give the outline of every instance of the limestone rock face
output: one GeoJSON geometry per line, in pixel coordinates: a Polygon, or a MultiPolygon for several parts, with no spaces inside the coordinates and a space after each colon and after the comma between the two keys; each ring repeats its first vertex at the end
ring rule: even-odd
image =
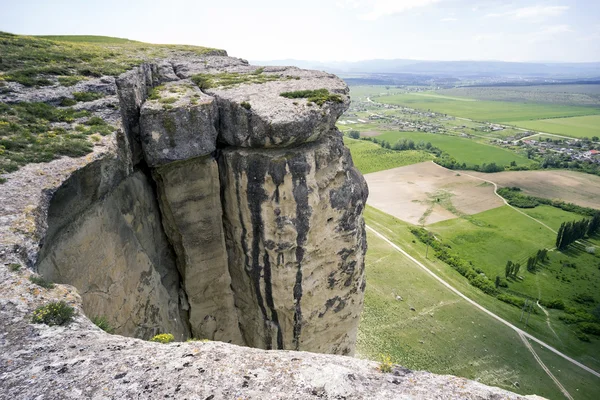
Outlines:
{"type": "Polygon", "coordinates": [[[155,99],[147,100],[141,108],[140,121],[141,142],[147,164],[153,167],[208,154],[214,151],[216,147],[217,129],[217,105],[213,98],[204,94],[190,81],[180,81],[169,83],[154,91],[155,99]]]}
{"type": "Polygon", "coordinates": [[[240,313],[240,326],[247,344],[258,348],[303,350],[352,355],[365,286],[364,265],[366,242],[362,213],[368,192],[364,179],[354,168],[348,151],[343,145],[339,132],[331,131],[329,135],[315,142],[290,149],[273,150],[225,149],[220,159],[221,182],[223,187],[224,221],[232,282],[237,307],[240,313]]]}
{"type": "Polygon", "coordinates": [[[177,258],[177,262],[190,308],[189,321],[193,337],[243,344],[239,330],[237,314],[234,307],[223,230],[218,167],[216,161],[210,156],[166,165],[155,170],[154,175],[157,184],[165,231],[173,245],[177,258]]]}
{"type": "MultiPolygon", "coordinates": [[[[174,257],[162,230],[158,205],[148,179],[140,171],[125,179],[107,196],[78,213],[70,222],[63,225],[44,248],[38,266],[39,273],[53,282],[66,282],[77,287],[83,302],[83,308],[90,317],[105,317],[114,329],[121,334],[148,339],[157,334],[168,330],[181,340],[189,337],[186,312],[180,305],[179,277],[173,261],[174,257]]],[[[69,203],[62,204],[68,207],[69,203]]]]}

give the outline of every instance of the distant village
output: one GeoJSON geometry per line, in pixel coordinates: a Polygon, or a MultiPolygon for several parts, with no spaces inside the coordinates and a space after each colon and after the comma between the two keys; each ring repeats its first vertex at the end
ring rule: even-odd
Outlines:
{"type": "MultiPolygon", "coordinates": [[[[337,122],[341,125],[350,125],[375,121],[388,125],[392,129],[407,131],[417,131],[441,134],[451,134],[466,137],[473,137],[479,135],[463,132],[472,129],[465,125],[449,126],[443,122],[457,118],[429,111],[425,111],[399,106],[368,101],[353,101],[349,110],[344,114],[345,118],[337,122]],[[356,112],[369,113],[368,117],[358,118],[356,112]],[[390,116],[384,112],[388,109],[392,109],[396,112],[390,116]],[[373,112],[374,108],[382,111],[373,112]]],[[[590,139],[579,139],[562,137],[558,135],[547,135],[531,131],[523,130],[511,135],[491,141],[501,147],[513,148],[517,146],[525,149],[530,158],[556,155],[572,161],[591,162],[600,165],[600,143],[596,137],[590,139]]],[[[498,132],[511,128],[503,125],[491,123],[479,123],[477,130],[487,133],[492,132],[498,132]]]]}

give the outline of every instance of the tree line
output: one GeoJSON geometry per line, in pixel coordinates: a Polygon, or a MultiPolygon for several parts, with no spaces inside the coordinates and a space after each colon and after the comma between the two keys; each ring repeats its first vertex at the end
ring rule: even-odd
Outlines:
{"type": "Polygon", "coordinates": [[[556,247],[560,250],[564,250],[571,244],[585,237],[597,233],[600,229],[600,213],[596,213],[590,220],[585,218],[579,221],[563,222],[558,231],[556,241],[556,247]]]}

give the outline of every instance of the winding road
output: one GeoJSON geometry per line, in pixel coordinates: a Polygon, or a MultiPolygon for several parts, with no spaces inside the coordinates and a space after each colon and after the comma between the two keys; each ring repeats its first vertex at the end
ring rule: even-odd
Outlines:
{"type": "MultiPolygon", "coordinates": [[[[600,378],[600,373],[570,357],[512,324],[499,316],[495,314],[468,297],[438,276],[422,263],[413,257],[382,234],[367,224],[366,228],[383,240],[393,248],[402,254],[450,290],[469,303],[503,324],[509,327],[519,334],[522,337],[533,341],[556,354],[575,365],[600,378]]],[[[534,356],[538,359],[537,355],[534,356]]]]}

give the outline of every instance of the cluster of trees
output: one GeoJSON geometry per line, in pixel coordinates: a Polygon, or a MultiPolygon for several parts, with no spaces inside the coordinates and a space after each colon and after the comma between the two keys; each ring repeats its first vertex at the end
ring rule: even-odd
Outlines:
{"type": "Polygon", "coordinates": [[[508,201],[510,205],[521,208],[534,208],[539,205],[547,205],[562,209],[562,210],[575,213],[592,217],[599,212],[597,210],[592,208],[580,206],[572,203],[568,203],[561,200],[553,200],[531,196],[526,195],[521,193],[521,189],[518,187],[507,187],[505,188],[498,189],[497,193],[499,194],[508,201]]]}
{"type": "Polygon", "coordinates": [[[582,239],[587,235],[594,235],[600,228],[600,212],[594,215],[591,219],[583,219],[579,221],[563,222],[558,231],[556,241],[556,246],[559,250],[563,250],[576,241],[582,239]]]}
{"type": "Polygon", "coordinates": [[[505,276],[507,279],[513,277],[515,280],[520,269],[520,263],[514,263],[510,260],[509,260],[506,265],[505,270],[505,276]]]}
{"type": "Polygon", "coordinates": [[[537,264],[540,262],[544,262],[547,258],[547,249],[540,249],[542,250],[538,250],[537,254],[533,257],[529,257],[527,263],[527,270],[532,273],[535,272],[537,264]]]}
{"type": "Polygon", "coordinates": [[[449,247],[437,240],[431,240],[431,238],[428,231],[423,228],[413,227],[411,231],[421,242],[426,243],[433,249],[437,258],[447,264],[458,272],[467,279],[471,285],[478,288],[488,295],[496,296],[499,292],[492,281],[484,274],[478,268],[474,268],[470,263],[464,261],[457,255],[450,252],[449,247]]]}
{"type": "Polygon", "coordinates": [[[600,175],[600,164],[595,163],[588,161],[571,160],[570,156],[565,154],[563,155],[556,155],[552,154],[554,155],[549,155],[544,158],[541,164],[541,168],[545,169],[550,168],[560,168],[576,170],[578,171],[596,175],[600,175]]]}

